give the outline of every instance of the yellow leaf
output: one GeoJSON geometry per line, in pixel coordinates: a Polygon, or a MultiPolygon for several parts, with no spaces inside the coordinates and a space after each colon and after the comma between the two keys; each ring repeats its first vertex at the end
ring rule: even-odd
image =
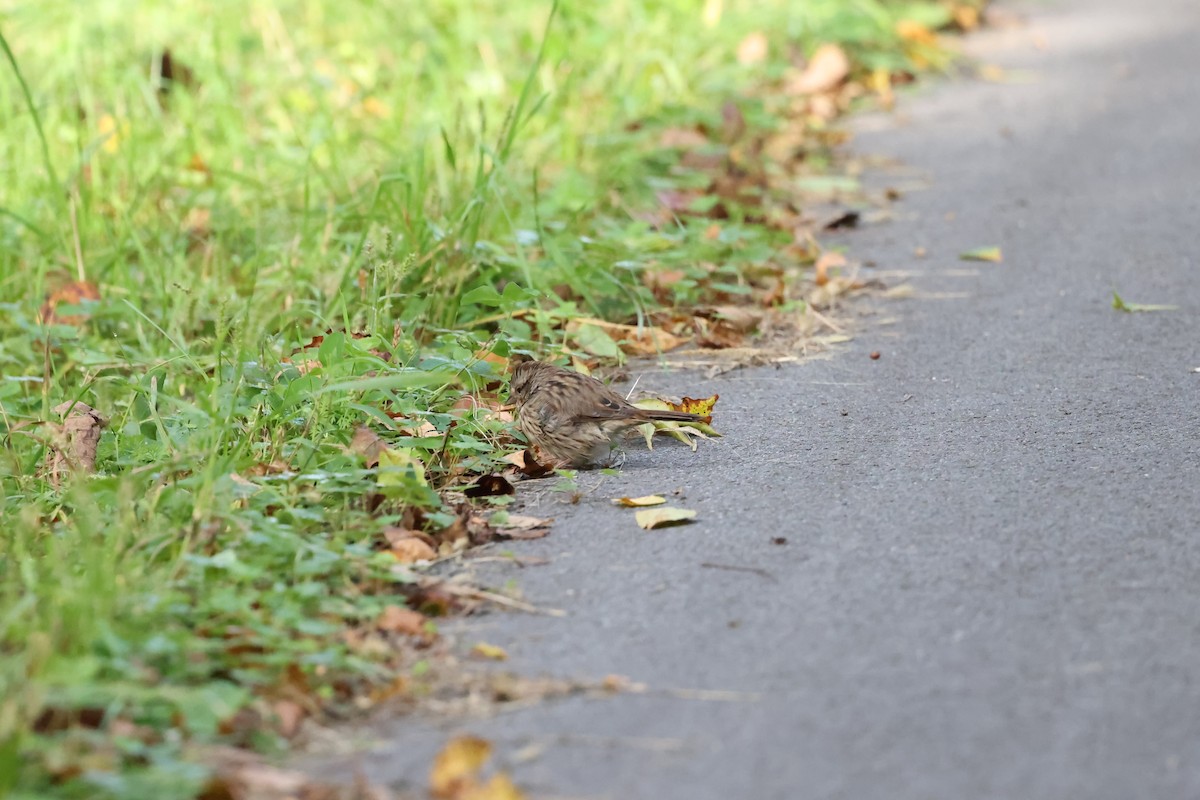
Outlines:
{"type": "MultiPolygon", "coordinates": [[[[100,116],[97,121],[97,126],[98,132],[102,140],[102,149],[107,153],[112,154],[118,151],[122,132],[113,116],[107,113],[100,116]]],[[[122,128],[127,126],[119,126],[122,128]]]]}
{"type": "Polygon", "coordinates": [[[472,654],[489,660],[502,661],[507,660],[508,656],[507,652],[501,647],[483,642],[475,644],[472,650],[472,654]]]}
{"type": "Polygon", "coordinates": [[[712,412],[715,405],[719,398],[719,394],[715,394],[707,398],[699,398],[683,397],[679,404],[672,404],[676,410],[695,414],[703,418],[702,422],[711,423],[712,412]]]}
{"type": "Polygon", "coordinates": [[[461,796],[461,800],[525,800],[525,796],[512,782],[506,773],[501,772],[496,774],[485,784],[468,788],[461,796]]]}
{"type": "Polygon", "coordinates": [[[377,98],[372,96],[365,98],[362,102],[362,109],[367,114],[374,117],[384,119],[390,116],[390,109],[381,101],[377,98]]]}
{"type": "Polygon", "coordinates": [[[409,478],[423,486],[428,486],[424,464],[414,455],[414,451],[408,448],[386,448],[378,453],[379,473],[377,480],[378,485],[383,488],[400,484],[409,478]]]}
{"type": "Polygon", "coordinates": [[[491,755],[492,747],[488,741],[471,735],[457,737],[449,741],[436,757],[430,775],[430,790],[435,797],[450,800],[459,796],[464,790],[477,787],[477,775],[491,755]]]}
{"type": "Polygon", "coordinates": [[[667,507],[663,507],[636,511],[635,517],[637,524],[642,528],[648,530],[669,526],[689,523],[697,517],[697,511],[687,509],[667,507]]]}
{"type": "Polygon", "coordinates": [[[664,497],[656,495],[650,495],[633,498],[627,497],[616,498],[612,500],[612,504],[622,507],[633,508],[654,506],[663,504],[667,501],[664,497]]]}
{"type": "Polygon", "coordinates": [[[908,19],[903,19],[896,22],[895,29],[898,36],[905,41],[925,45],[933,45],[937,43],[937,35],[926,26],[914,20],[908,19]]]}
{"type": "Polygon", "coordinates": [[[976,261],[982,261],[998,263],[1002,261],[1002,250],[998,247],[981,247],[961,253],[959,257],[961,260],[976,261]]]}

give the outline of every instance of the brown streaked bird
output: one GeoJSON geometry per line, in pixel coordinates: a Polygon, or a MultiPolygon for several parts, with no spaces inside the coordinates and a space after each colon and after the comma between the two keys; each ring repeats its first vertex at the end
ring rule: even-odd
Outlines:
{"type": "Polygon", "coordinates": [[[617,438],[631,427],[650,421],[696,422],[702,419],[699,415],[683,412],[637,408],[595,378],[547,363],[529,360],[516,363],[510,385],[510,396],[517,408],[517,426],[530,442],[553,461],[556,468],[586,468],[610,464],[617,438]]]}

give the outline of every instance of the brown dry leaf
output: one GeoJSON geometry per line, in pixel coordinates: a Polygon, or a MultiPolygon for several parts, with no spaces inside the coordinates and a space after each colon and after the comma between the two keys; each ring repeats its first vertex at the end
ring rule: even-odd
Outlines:
{"type": "Polygon", "coordinates": [[[486,497],[515,494],[515,489],[511,483],[500,474],[493,473],[488,475],[481,475],[474,484],[464,490],[464,494],[471,499],[486,497]]]}
{"type": "Polygon", "coordinates": [[[496,514],[488,522],[495,525],[495,532],[498,538],[517,540],[530,540],[542,538],[548,535],[553,518],[543,518],[525,515],[513,514],[496,514]],[[500,519],[504,521],[494,521],[500,519]]]}
{"type": "Polygon", "coordinates": [[[673,286],[686,278],[686,273],[682,270],[674,269],[666,270],[648,270],[642,273],[642,283],[662,302],[667,302],[671,297],[671,290],[673,286]]]}
{"type": "Polygon", "coordinates": [[[388,605],[375,621],[375,627],[384,632],[420,636],[428,634],[425,626],[427,621],[425,616],[419,612],[412,609],[396,605],[388,605]]]}
{"type": "Polygon", "coordinates": [[[652,355],[674,349],[686,344],[689,340],[653,326],[638,326],[615,323],[593,318],[580,318],[569,322],[566,327],[568,333],[574,335],[586,326],[596,327],[617,343],[621,350],[629,355],[642,356],[652,355]]]}
{"type": "Polygon", "coordinates": [[[666,149],[691,149],[703,147],[709,144],[708,138],[700,131],[693,127],[670,127],[663,130],[659,138],[659,145],[666,149]]]}
{"type": "Polygon", "coordinates": [[[364,458],[365,467],[372,468],[378,466],[381,453],[387,449],[387,445],[378,434],[365,425],[359,425],[356,429],[350,444],[350,450],[364,458]]]}
{"type": "Polygon", "coordinates": [[[823,44],[815,51],[803,71],[793,76],[787,83],[786,90],[790,95],[807,95],[830,91],[840,85],[850,73],[850,62],[842,48],[835,44],[823,44]]]}
{"type": "Polygon", "coordinates": [[[736,332],[748,333],[757,329],[764,319],[765,313],[762,309],[742,306],[723,305],[710,308],[708,312],[736,332]]]}
{"type": "MultiPolygon", "coordinates": [[[[418,438],[433,437],[439,437],[444,434],[437,429],[435,425],[428,420],[423,420],[418,424],[410,423],[406,425],[402,425],[398,427],[399,431],[407,435],[418,438]]],[[[388,412],[391,417],[393,413],[397,416],[404,416],[399,412],[388,412]]]]}
{"type": "Polygon", "coordinates": [[[497,527],[506,530],[529,530],[548,526],[553,522],[553,518],[542,518],[528,515],[508,514],[503,522],[499,522],[495,523],[497,527]]]}
{"type": "Polygon", "coordinates": [[[392,543],[389,551],[399,563],[410,564],[422,561],[431,561],[437,558],[437,553],[433,547],[421,538],[412,537],[398,540],[392,543]]]}
{"type": "Polygon", "coordinates": [[[670,507],[662,507],[636,511],[635,517],[637,524],[642,528],[648,530],[689,523],[696,519],[697,512],[693,510],[670,507]]]}
{"type": "Polygon", "coordinates": [[[519,473],[531,479],[539,478],[553,471],[550,466],[539,463],[532,452],[527,449],[522,451],[505,456],[503,460],[514,465],[519,473]]]}
{"type": "Polygon", "coordinates": [[[481,349],[474,353],[474,357],[479,360],[487,362],[493,365],[497,373],[502,373],[508,369],[510,360],[491,351],[481,349]]]}
{"type": "Polygon", "coordinates": [[[451,739],[437,755],[431,769],[429,782],[432,795],[441,800],[461,800],[465,791],[479,787],[478,774],[491,756],[492,746],[487,740],[474,736],[466,735],[451,739]]]}
{"type": "Polygon", "coordinates": [[[211,237],[211,210],[203,207],[194,207],[189,209],[183,220],[183,228],[190,240],[194,243],[202,242],[211,237]]]}
{"type": "Polygon", "coordinates": [[[625,497],[612,499],[612,503],[617,506],[631,508],[650,507],[664,504],[666,501],[665,497],[657,495],[648,495],[635,498],[625,497]]]}
{"type": "Polygon", "coordinates": [[[753,32],[745,37],[739,44],[737,48],[737,59],[740,64],[747,66],[758,64],[766,60],[769,50],[769,42],[766,35],[761,32],[753,32]]]}
{"type": "Polygon", "coordinates": [[[743,346],[746,338],[745,334],[719,320],[707,320],[700,318],[695,318],[692,323],[696,331],[695,340],[700,347],[712,349],[725,349],[743,346]]]}
{"type": "Polygon", "coordinates": [[[843,253],[829,251],[822,254],[817,260],[815,267],[815,282],[817,286],[825,286],[830,281],[829,270],[835,268],[844,268],[847,264],[847,259],[843,253]]]}
{"type": "Polygon", "coordinates": [[[60,316],[55,312],[59,305],[78,306],[88,301],[99,301],[101,296],[97,285],[90,281],[72,281],[49,293],[39,312],[40,321],[45,324],[81,325],[88,320],[88,314],[75,314],[60,316]]]}
{"type": "Polygon", "coordinates": [[[497,394],[490,392],[482,392],[477,394],[465,394],[458,398],[451,408],[451,413],[457,412],[474,411],[480,414],[481,420],[498,420],[504,423],[513,423],[512,405],[503,401],[497,394]]]}
{"type": "Polygon", "coordinates": [[[310,777],[302,772],[273,767],[263,763],[260,756],[241,749],[230,747],[211,747],[203,749],[204,761],[214,766],[214,774],[197,796],[202,800],[293,800],[298,797],[307,800],[318,800],[336,797],[336,792],[332,787],[312,781],[310,777]]]}
{"type": "Polygon", "coordinates": [[[283,699],[275,702],[272,707],[277,720],[277,731],[286,738],[292,738],[299,730],[301,724],[307,713],[304,707],[292,700],[283,699]]]}
{"type": "Polygon", "coordinates": [[[484,642],[480,642],[475,644],[471,651],[471,655],[484,659],[498,661],[503,661],[508,659],[508,653],[501,647],[484,642]]]}
{"type": "Polygon", "coordinates": [[[61,425],[49,425],[54,436],[47,454],[46,473],[53,486],[58,487],[64,475],[72,471],[90,473],[95,471],[96,454],[101,432],[108,422],[96,410],[81,402],[61,403],[52,410],[64,420],[61,425]]]}

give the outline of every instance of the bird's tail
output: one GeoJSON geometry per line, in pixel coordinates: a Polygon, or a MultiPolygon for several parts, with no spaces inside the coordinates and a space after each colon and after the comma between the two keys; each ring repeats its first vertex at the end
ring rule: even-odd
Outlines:
{"type": "Polygon", "coordinates": [[[643,420],[657,421],[697,422],[702,421],[704,417],[692,413],[675,411],[652,409],[640,409],[639,416],[643,420]]]}

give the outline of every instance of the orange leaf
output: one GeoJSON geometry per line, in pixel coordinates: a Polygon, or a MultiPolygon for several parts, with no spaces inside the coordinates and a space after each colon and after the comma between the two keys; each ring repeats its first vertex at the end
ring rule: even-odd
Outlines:
{"type": "Polygon", "coordinates": [[[90,281],[84,280],[70,282],[48,294],[40,310],[40,318],[43,323],[48,324],[81,325],[86,321],[88,315],[82,314],[60,316],[56,314],[56,308],[61,305],[78,306],[87,301],[98,301],[101,297],[98,287],[90,281]]]}
{"type": "Polygon", "coordinates": [[[426,633],[425,627],[426,619],[421,613],[411,609],[395,605],[388,605],[376,620],[375,625],[378,629],[386,632],[420,636],[426,633]]]}
{"type": "Polygon", "coordinates": [[[803,71],[793,76],[787,85],[786,90],[789,94],[796,95],[814,94],[832,90],[841,84],[850,73],[850,62],[844,51],[837,44],[823,44],[816,50],[803,71]]]}
{"type": "Polygon", "coordinates": [[[842,253],[834,252],[824,252],[817,260],[815,267],[815,282],[817,286],[824,286],[830,281],[829,270],[833,268],[841,268],[846,266],[847,262],[846,258],[842,253]]]}
{"type": "Polygon", "coordinates": [[[491,745],[488,741],[478,737],[467,735],[457,737],[449,741],[437,755],[430,773],[430,790],[433,796],[445,800],[454,800],[461,796],[463,792],[478,787],[478,773],[490,758],[492,749],[491,745]]]}
{"type": "Polygon", "coordinates": [[[389,551],[398,562],[408,564],[420,561],[431,561],[437,557],[437,553],[429,544],[416,537],[399,540],[393,543],[389,551]]]}

